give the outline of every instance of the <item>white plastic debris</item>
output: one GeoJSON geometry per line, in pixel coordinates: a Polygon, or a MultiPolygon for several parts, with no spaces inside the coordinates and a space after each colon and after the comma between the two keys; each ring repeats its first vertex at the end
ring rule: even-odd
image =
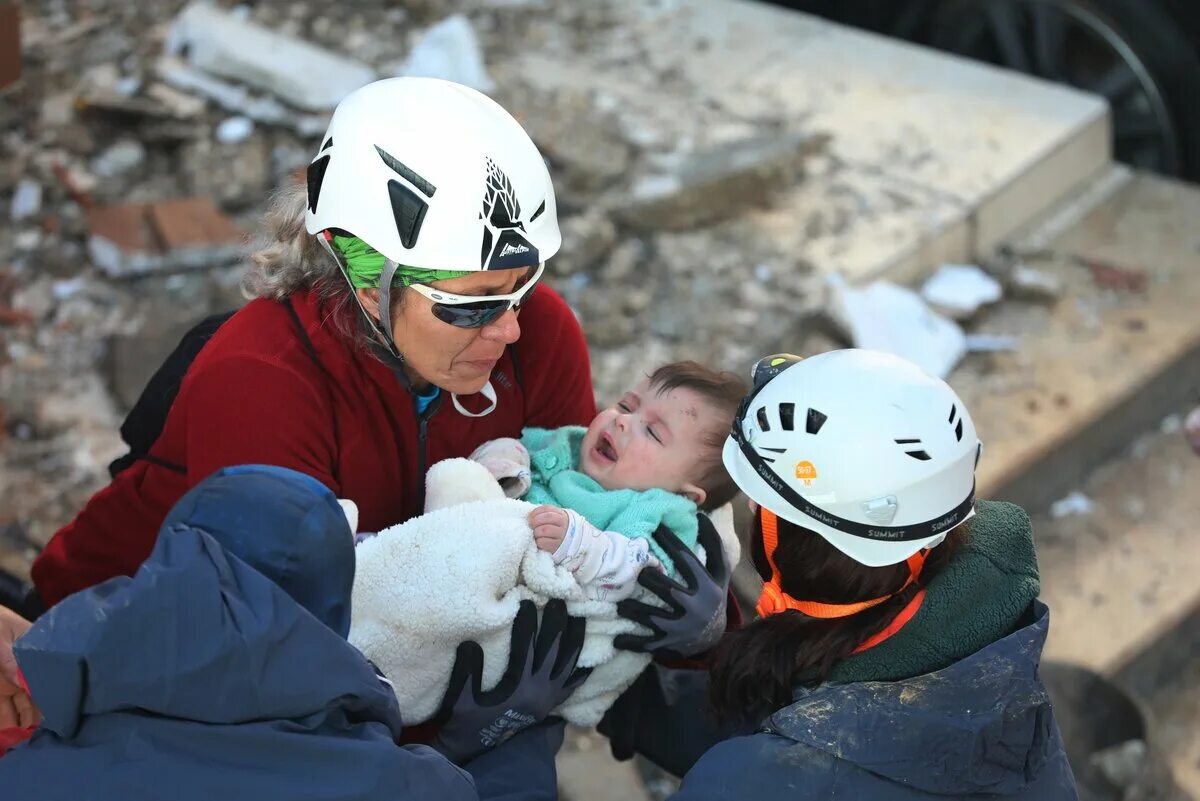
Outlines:
{"type": "Polygon", "coordinates": [[[142,80],[140,76],[134,75],[122,77],[118,80],[114,88],[121,95],[125,97],[131,97],[139,92],[142,86],[142,80]]]}
{"type": "Polygon", "coordinates": [[[91,161],[90,167],[92,172],[98,176],[108,178],[114,177],[130,171],[141,165],[146,157],[146,151],[141,143],[132,139],[124,139],[115,143],[91,161]]]}
{"type": "Polygon", "coordinates": [[[469,20],[463,14],[456,14],[446,18],[427,29],[415,45],[397,74],[405,76],[442,78],[469,86],[486,93],[495,87],[485,68],[481,46],[469,20]]]}
{"type": "Polygon", "coordinates": [[[37,182],[27,177],[19,181],[12,197],[10,208],[10,216],[12,221],[16,222],[36,215],[41,211],[42,197],[42,186],[37,182]]]}
{"type": "Polygon", "coordinates": [[[921,293],[925,300],[941,311],[956,319],[964,319],[974,314],[981,306],[995,302],[1002,297],[1002,289],[1000,283],[977,266],[961,264],[944,264],[924,283],[921,293]]]}
{"type": "Polygon", "coordinates": [[[18,250],[27,251],[31,251],[37,248],[42,242],[42,231],[36,228],[19,231],[14,238],[14,244],[18,250]]]}
{"type": "Polygon", "coordinates": [[[62,302],[66,301],[77,295],[85,289],[86,285],[86,280],[82,277],[77,277],[72,279],[66,279],[54,281],[52,285],[52,294],[55,300],[62,302]]]}
{"type": "Polygon", "coordinates": [[[1018,337],[1003,335],[975,334],[966,334],[965,339],[966,348],[968,352],[1009,352],[1018,350],[1018,337]]]}
{"type": "Polygon", "coordinates": [[[254,122],[249,118],[242,116],[235,116],[226,119],[219,123],[215,130],[215,136],[218,141],[225,144],[232,144],[239,143],[247,139],[254,132],[254,122]]]}
{"type": "Polygon", "coordinates": [[[307,42],[275,32],[210,5],[193,2],[174,21],[165,45],[168,55],[185,55],[192,66],[221,77],[240,81],[271,93],[291,105],[311,111],[322,111],[333,108],[347,94],[375,79],[375,72],[367,65],[334,53],[307,42]]]}
{"type": "Polygon", "coordinates": [[[965,335],[959,326],[930,309],[915,292],[889,282],[877,281],[862,289],[851,288],[840,275],[833,274],[829,279],[831,294],[831,313],[843,326],[856,347],[885,351],[912,361],[933,375],[945,378],[966,353],[965,335]]]}
{"type": "Polygon", "coordinates": [[[1094,510],[1094,502],[1086,495],[1079,491],[1072,491],[1068,495],[1052,504],[1050,508],[1050,514],[1053,519],[1060,519],[1070,516],[1091,514],[1094,510]]]}

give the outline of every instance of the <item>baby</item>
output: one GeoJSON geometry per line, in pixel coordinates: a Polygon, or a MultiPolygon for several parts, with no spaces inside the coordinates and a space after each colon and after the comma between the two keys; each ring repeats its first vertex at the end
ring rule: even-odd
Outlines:
{"type": "Polygon", "coordinates": [[[721,463],[721,448],[747,386],[733,374],[714,371],[692,361],[661,366],[613,405],[599,413],[587,428],[525,429],[521,439],[497,439],[480,446],[471,458],[483,464],[504,486],[507,494],[539,505],[528,516],[537,546],[571,571],[589,599],[614,602],[633,593],[639,572],[647,566],[660,566],[667,558],[649,538],[660,525],[666,525],[688,546],[694,548],[697,533],[696,510],[710,511],[727,503],[738,491],[721,463]]]}

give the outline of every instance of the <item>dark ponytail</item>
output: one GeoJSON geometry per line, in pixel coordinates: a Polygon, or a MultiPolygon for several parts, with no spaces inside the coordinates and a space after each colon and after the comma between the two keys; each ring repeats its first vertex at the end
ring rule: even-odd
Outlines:
{"type": "MultiPolygon", "coordinates": [[[[727,633],[718,647],[711,672],[710,704],[718,722],[739,728],[756,725],[775,711],[791,703],[796,686],[815,686],[827,679],[835,665],[846,658],[863,642],[888,626],[926,582],[941,571],[965,536],[965,526],[960,526],[929,553],[919,581],[887,601],[848,617],[833,619],[812,618],[793,610],[760,619],[741,629],[727,633]]],[[[779,518],[778,544],[774,554],[784,592],[796,599],[833,603],[852,603],[887,595],[903,585],[910,574],[906,563],[883,567],[867,567],[846,556],[815,533],[779,518]]],[[[760,513],[755,518],[751,546],[751,561],[765,581],[771,575],[762,542],[760,513]]]]}

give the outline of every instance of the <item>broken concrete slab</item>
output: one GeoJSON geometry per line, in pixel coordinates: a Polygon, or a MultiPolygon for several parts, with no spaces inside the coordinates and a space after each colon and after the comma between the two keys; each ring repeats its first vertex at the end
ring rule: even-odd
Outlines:
{"type": "Polygon", "coordinates": [[[499,100],[524,126],[550,164],[557,185],[572,193],[591,193],[611,185],[620,180],[627,172],[633,159],[633,150],[624,140],[620,124],[612,114],[597,108],[596,93],[565,85],[548,92],[530,91],[516,88],[514,82],[501,82],[499,100]]]}
{"type": "Polygon", "coordinates": [[[1107,108],[1102,100],[1061,87],[758,3],[726,0],[722,2],[674,4],[666,8],[630,5],[613,11],[621,20],[582,41],[568,40],[563,53],[547,47],[523,50],[492,66],[495,76],[526,76],[541,92],[569,86],[612,95],[619,115],[650,129],[642,139],[682,150],[708,147],[716,127],[737,120],[772,129],[817,131],[829,134],[832,170],[779,197],[778,215],[762,214],[767,236],[783,236],[782,248],[824,269],[838,270],[854,283],[885,277],[900,284],[918,280],[937,263],[977,261],[1003,236],[1046,211],[1108,161],[1107,108]],[[636,57],[613,57],[611,45],[633,38],[636,57]],[[830,202],[846,213],[840,220],[826,212],[830,202]],[[807,234],[809,218],[824,222],[807,234]]]}
{"type": "Polygon", "coordinates": [[[830,313],[844,327],[855,347],[884,351],[908,359],[933,375],[946,378],[966,353],[966,341],[962,329],[952,321],[939,315],[926,305],[918,294],[904,287],[882,281],[873,282],[862,289],[851,288],[838,276],[830,276],[831,296],[830,313]]]}
{"type": "Polygon", "coordinates": [[[487,71],[479,41],[469,19],[464,14],[454,14],[440,21],[423,32],[406,59],[393,73],[398,76],[428,77],[439,78],[468,86],[489,94],[496,86],[487,71]]]}
{"type": "Polygon", "coordinates": [[[806,160],[825,146],[826,140],[821,136],[790,135],[779,137],[756,137],[719,146],[709,150],[662,160],[654,171],[636,177],[628,197],[621,197],[612,211],[623,223],[642,230],[679,230],[693,228],[743,214],[754,208],[768,205],[777,191],[797,183],[803,174],[806,160]]]}
{"type": "Polygon", "coordinates": [[[1157,424],[1167,413],[1200,396],[1200,276],[1196,271],[1193,222],[1200,214],[1200,194],[1191,187],[1149,175],[1136,175],[1113,193],[1102,197],[1073,224],[1048,237],[1037,227],[1012,240],[1014,252],[1049,249],[1037,267],[1061,282],[1065,300],[1054,305],[1001,304],[988,311],[987,328],[1021,335],[1018,352],[990,354],[985,363],[968,360],[949,380],[970,407],[986,449],[977,471],[980,495],[1014,500],[1031,509],[1043,508],[1080,486],[1088,470],[1120,451],[1136,432],[1157,424]],[[1145,264],[1144,292],[1119,291],[1098,287],[1080,258],[1109,265],[1145,264]]]}
{"type": "Polygon", "coordinates": [[[87,215],[89,227],[88,253],[93,262],[111,277],[121,277],[168,269],[196,268],[229,262],[241,256],[245,234],[207,198],[185,198],[149,204],[129,204],[91,208],[87,215]]]}
{"type": "Polygon", "coordinates": [[[1082,486],[1094,505],[1091,514],[1066,516],[1036,515],[1034,519],[1043,596],[1056,617],[1046,644],[1046,657],[1082,665],[1105,675],[1112,675],[1200,603],[1200,587],[1195,580],[1200,568],[1200,549],[1194,546],[1194,521],[1200,513],[1200,471],[1195,468],[1195,457],[1181,437],[1153,431],[1143,435],[1144,448],[1129,448],[1112,460],[1102,464],[1082,486]]]}
{"type": "Polygon", "coordinates": [[[296,107],[310,111],[325,111],[331,109],[347,94],[375,79],[375,72],[369,66],[301,40],[275,32],[211,5],[194,3],[183,10],[173,24],[166,45],[167,54],[174,55],[184,54],[191,65],[214,75],[242,82],[268,92],[296,107]]]}
{"type": "Polygon", "coordinates": [[[175,89],[198,93],[211,100],[224,109],[243,115],[264,124],[290,127],[302,136],[317,136],[324,130],[325,121],[321,116],[296,113],[290,110],[274,97],[254,95],[243,88],[211,76],[175,58],[165,57],[159,59],[155,67],[158,74],[166,83],[175,89]]]}
{"type": "Polygon", "coordinates": [[[786,117],[805,117],[807,126],[830,133],[837,156],[850,163],[870,165],[910,184],[935,189],[971,207],[976,230],[968,258],[988,253],[995,245],[1104,167],[1110,159],[1108,112],[1104,99],[975,62],[744,0],[686,6],[656,31],[659,47],[647,48],[660,67],[675,66],[719,99],[731,95],[759,94],[774,100],[786,117]],[[696,42],[706,38],[710,45],[697,53],[696,42]],[[755,41],[755,48],[738,47],[744,41],[755,41]],[[837,78],[814,81],[816,74],[837,78]]]}

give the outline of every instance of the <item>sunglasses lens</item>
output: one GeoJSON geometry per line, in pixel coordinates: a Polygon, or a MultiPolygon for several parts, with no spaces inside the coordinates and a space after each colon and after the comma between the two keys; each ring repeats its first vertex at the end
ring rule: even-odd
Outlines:
{"type": "Polygon", "coordinates": [[[485,326],[497,319],[508,310],[510,304],[506,301],[482,301],[477,303],[461,304],[450,304],[434,303],[432,309],[434,316],[442,322],[461,328],[476,328],[485,326]]]}

